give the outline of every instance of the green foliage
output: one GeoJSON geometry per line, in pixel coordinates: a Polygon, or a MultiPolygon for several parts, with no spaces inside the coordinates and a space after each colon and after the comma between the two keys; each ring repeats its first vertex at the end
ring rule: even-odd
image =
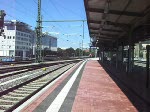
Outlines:
{"type": "MultiPolygon", "coordinates": [[[[81,56],[82,54],[82,50],[78,48],[77,49],[73,49],[71,46],[70,48],[68,48],[64,50],[60,48],[57,49],[58,55],[64,57],[74,57],[81,56]]],[[[83,56],[89,56],[90,52],[85,51],[83,50],[83,56]]]]}

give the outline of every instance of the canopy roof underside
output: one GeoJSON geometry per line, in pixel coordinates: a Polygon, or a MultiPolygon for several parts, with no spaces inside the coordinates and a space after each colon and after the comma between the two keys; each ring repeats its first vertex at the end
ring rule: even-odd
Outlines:
{"type": "Polygon", "coordinates": [[[150,6],[150,0],[84,0],[86,13],[87,17],[88,25],[90,36],[92,38],[96,40],[99,40],[100,42],[107,43],[113,42],[119,40],[126,40],[128,37],[130,30],[136,28],[141,25],[146,24],[148,20],[147,19],[148,14],[149,16],[150,6]]]}

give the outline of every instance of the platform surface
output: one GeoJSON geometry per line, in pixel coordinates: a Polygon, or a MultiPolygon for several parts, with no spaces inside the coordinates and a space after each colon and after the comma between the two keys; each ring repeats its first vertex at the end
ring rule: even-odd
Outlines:
{"type": "Polygon", "coordinates": [[[84,64],[80,65],[80,67],[77,67],[77,65],[70,70],[70,71],[66,73],[54,84],[46,90],[37,98],[23,108],[22,107],[21,112],[73,112],[137,112],[136,108],[135,108],[126,96],[111,78],[103,68],[98,62],[96,59],[89,60],[84,64]]]}

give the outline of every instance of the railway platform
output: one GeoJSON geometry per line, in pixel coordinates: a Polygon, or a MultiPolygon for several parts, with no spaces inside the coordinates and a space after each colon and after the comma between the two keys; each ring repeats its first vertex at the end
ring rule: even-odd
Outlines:
{"type": "Polygon", "coordinates": [[[53,81],[50,85],[48,85],[39,92],[32,97],[17,108],[13,111],[16,112],[68,112],[135,112],[139,111],[136,108],[123,91],[119,87],[113,78],[107,73],[103,67],[97,60],[98,59],[89,59],[79,63],[77,65],[70,69],[62,75],[57,79],[53,81]]]}

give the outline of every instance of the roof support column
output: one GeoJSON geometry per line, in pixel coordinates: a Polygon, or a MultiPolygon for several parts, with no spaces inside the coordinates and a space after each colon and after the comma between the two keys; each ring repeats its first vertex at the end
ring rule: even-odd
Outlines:
{"type": "Polygon", "coordinates": [[[132,44],[132,52],[131,50],[132,56],[132,61],[131,70],[133,73],[134,65],[134,51],[135,47],[134,49],[134,44],[132,44]]]}
{"type": "Polygon", "coordinates": [[[117,42],[116,51],[116,69],[118,69],[118,60],[119,50],[118,46],[119,48],[118,44],[118,40],[117,42]]]}
{"type": "Polygon", "coordinates": [[[108,57],[109,63],[111,66],[112,60],[112,50],[111,50],[109,51],[108,52],[108,57]]]}
{"type": "Polygon", "coordinates": [[[99,47],[98,53],[99,61],[101,60],[101,52],[99,47]]]}
{"type": "Polygon", "coordinates": [[[104,64],[104,49],[103,47],[102,56],[102,61],[104,64]]]}
{"type": "Polygon", "coordinates": [[[99,61],[102,61],[102,50],[103,49],[99,48],[99,61]]]}
{"type": "Polygon", "coordinates": [[[146,48],[147,52],[146,55],[146,86],[148,89],[149,85],[149,60],[150,62],[149,58],[150,46],[150,45],[147,45],[146,48]]]}
{"type": "Polygon", "coordinates": [[[112,64],[113,52],[111,48],[110,55],[110,66],[112,64]]]}
{"type": "Polygon", "coordinates": [[[122,44],[121,49],[122,47],[121,52],[121,60],[123,66],[123,63],[124,59],[123,61],[124,55],[124,45],[122,41],[122,44]]]}
{"type": "Polygon", "coordinates": [[[133,63],[134,57],[134,48],[133,50],[134,46],[133,48],[134,44],[133,46],[132,32],[132,28],[131,27],[129,34],[129,43],[128,56],[127,70],[127,72],[128,74],[132,72],[133,63]],[[132,55],[133,55],[133,56],[132,57],[132,55]]]}

